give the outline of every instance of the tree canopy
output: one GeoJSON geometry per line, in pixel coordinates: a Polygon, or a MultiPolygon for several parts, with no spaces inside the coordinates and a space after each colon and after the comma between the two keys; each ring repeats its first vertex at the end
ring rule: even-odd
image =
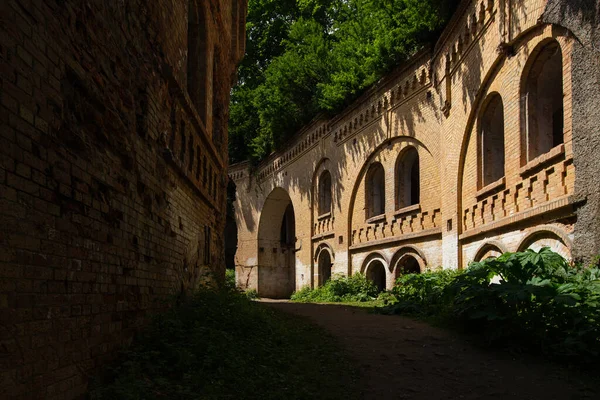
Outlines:
{"type": "Polygon", "coordinates": [[[410,57],[425,44],[434,40],[455,8],[459,0],[249,0],[246,55],[238,70],[239,83],[232,91],[229,126],[229,151],[231,163],[248,159],[257,161],[265,157],[303,126],[320,113],[331,115],[343,109],[367,88],[395,66],[410,57]]]}

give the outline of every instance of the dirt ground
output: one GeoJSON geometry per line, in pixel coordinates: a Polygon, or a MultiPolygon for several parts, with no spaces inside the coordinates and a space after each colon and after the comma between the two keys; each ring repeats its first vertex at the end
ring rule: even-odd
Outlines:
{"type": "Polygon", "coordinates": [[[371,314],[363,309],[346,306],[290,303],[286,302],[265,302],[270,306],[283,311],[306,317],[324,327],[339,339],[356,361],[362,376],[365,399],[545,399],[600,399],[600,381],[584,377],[577,370],[570,370],[536,357],[510,354],[478,347],[467,338],[452,332],[433,327],[425,323],[402,317],[371,314]]]}

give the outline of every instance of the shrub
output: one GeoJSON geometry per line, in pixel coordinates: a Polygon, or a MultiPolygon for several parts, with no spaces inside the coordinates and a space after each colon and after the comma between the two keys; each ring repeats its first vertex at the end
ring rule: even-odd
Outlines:
{"type": "Polygon", "coordinates": [[[468,331],[482,334],[490,344],[516,345],[560,357],[575,357],[580,361],[597,361],[600,351],[600,268],[593,266],[586,268],[580,265],[569,265],[561,256],[546,247],[537,252],[529,250],[519,253],[506,253],[499,257],[473,263],[464,271],[445,271],[400,277],[393,293],[398,302],[383,308],[382,312],[441,318],[451,324],[460,324],[468,331]]]}
{"type": "Polygon", "coordinates": [[[298,302],[363,302],[377,299],[378,294],[378,290],[374,283],[367,279],[365,275],[358,273],[349,277],[341,276],[336,276],[332,279],[326,282],[323,286],[313,289],[306,287],[292,294],[291,300],[298,302]]]}
{"type": "Polygon", "coordinates": [[[447,291],[452,301],[452,315],[471,328],[482,332],[491,343],[511,341],[525,345],[538,347],[541,352],[558,356],[577,356],[589,361],[600,354],[600,271],[597,267],[585,268],[579,265],[571,266],[559,255],[544,247],[539,253],[530,250],[520,253],[506,253],[499,258],[471,264],[464,274],[458,276],[447,291]],[[500,277],[499,283],[491,283],[494,276],[500,277]]]}
{"type": "Polygon", "coordinates": [[[236,283],[236,279],[235,270],[233,269],[226,269],[225,274],[225,288],[228,290],[236,290],[237,285],[236,283]]]}
{"type": "Polygon", "coordinates": [[[428,272],[420,274],[409,274],[403,275],[398,278],[395,286],[392,291],[396,301],[387,307],[385,312],[427,316],[441,314],[446,311],[448,299],[444,291],[453,280],[461,272],[453,270],[442,270],[437,272],[428,272]]]}

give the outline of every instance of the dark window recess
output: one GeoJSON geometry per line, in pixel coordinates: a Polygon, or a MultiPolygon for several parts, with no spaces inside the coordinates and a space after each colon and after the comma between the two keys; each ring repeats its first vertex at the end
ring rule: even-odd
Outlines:
{"type": "Polygon", "coordinates": [[[209,226],[205,226],[204,229],[204,264],[210,264],[211,250],[211,229],[209,226]]]}
{"type": "Polygon", "coordinates": [[[182,163],[186,162],[185,161],[186,142],[185,123],[182,121],[180,125],[180,136],[181,140],[180,147],[180,151],[179,158],[182,163]]]}
{"type": "Polygon", "coordinates": [[[196,148],[196,180],[200,181],[199,180],[200,178],[201,168],[200,148],[198,145],[196,148]]]}
{"type": "Polygon", "coordinates": [[[194,145],[193,138],[190,137],[189,143],[189,147],[188,152],[189,150],[189,161],[188,168],[189,172],[192,172],[193,170],[194,158],[194,145]]]}

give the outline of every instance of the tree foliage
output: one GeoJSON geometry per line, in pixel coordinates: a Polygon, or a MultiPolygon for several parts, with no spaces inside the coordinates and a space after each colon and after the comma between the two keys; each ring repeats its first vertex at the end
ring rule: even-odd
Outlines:
{"type": "Polygon", "coordinates": [[[256,161],[263,158],[319,113],[331,114],[340,110],[394,66],[411,56],[425,44],[433,41],[455,7],[458,0],[250,0],[247,21],[247,44],[246,55],[239,68],[239,82],[232,92],[229,124],[231,161],[235,162],[250,158],[256,161]]]}

